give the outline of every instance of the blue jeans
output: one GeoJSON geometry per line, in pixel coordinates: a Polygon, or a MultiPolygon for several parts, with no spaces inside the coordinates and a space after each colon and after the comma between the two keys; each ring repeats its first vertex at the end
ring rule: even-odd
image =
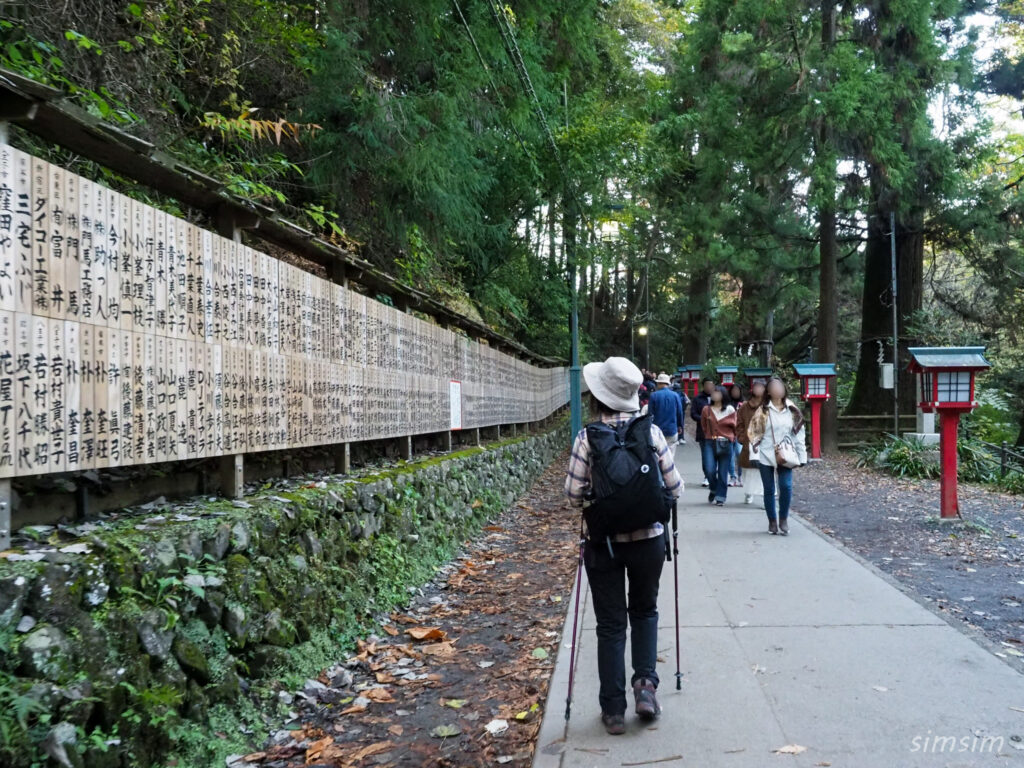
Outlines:
{"type": "Polygon", "coordinates": [[[787,520],[792,497],[793,468],[779,467],[777,468],[761,464],[760,470],[764,492],[764,504],[768,519],[772,521],[776,519],[776,475],[778,479],[778,516],[780,520],[787,520]]]}
{"type": "Polygon", "coordinates": [[[742,479],[742,469],[739,463],[739,459],[742,449],[742,445],[738,440],[733,443],[733,451],[731,472],[732,476],[738,479],[742,479]]]}
{"type": "Polygon", "coordinates": [[[665,558],[665,537],[659,537],[627,543],[611,543],[611,554],[606,542],[586,542],[584,557],[597,624],[597,646],[600,706],[603,713],[622,715],[626,712],[625,657],[627,622],[630,628],[632,667],[631,685],[640,679],[648,679],[657,687],[659,680],[656,669],[658,616],[657,601],[661,573],[665,558]]]}
{"type": "Polygon", "coordinates": [[[702,445],[702,464],[705,475],[709,483],[709,490],[715,494],[715,501],[725,502],[727,496],[728,482],[731,469],[733,455],[731,450],[726,456],[720,458],[715,455],[715,439],[705,439],[702,445]]]}

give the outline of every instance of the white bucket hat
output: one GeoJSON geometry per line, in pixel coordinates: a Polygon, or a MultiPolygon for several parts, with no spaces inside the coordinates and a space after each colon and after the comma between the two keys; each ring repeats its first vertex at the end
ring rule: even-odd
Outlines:
{"type": "Polygon", "coordinates": [[[656,380],[656,384],[664,384],[669,385],[672,383],[670,377],[665,373],[661,373],[656,380]]]}
{"type": "Polygon", "coordinates": [[[643,375],[637,366],[627,359],[620,357],[609,357],[606,361],[589,363],[583,367],[583,375],[590,391],[596,399],[608,407],[618,411],[631,412],[639,410],[638,390],[643,382],[643,375]]]}

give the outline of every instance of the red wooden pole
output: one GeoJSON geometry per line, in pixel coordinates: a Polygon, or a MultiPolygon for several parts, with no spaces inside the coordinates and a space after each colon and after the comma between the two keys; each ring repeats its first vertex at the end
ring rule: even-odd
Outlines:
{"type": "Polygon", "coordinates": [[[811,457],[817,459],[821,459],[820,423],[821,400],[811,400],[812,429],[812,436],[811,457]]]}
{"type": "Polygon", "coordinates": [[[958,455],[957,448],[958,426],[960,414],[956,411],[940,410],[941,432],[940,440],[941,462],[941,518],[955,518],[959,516],[957,487],[958,479],[958,455]]]}

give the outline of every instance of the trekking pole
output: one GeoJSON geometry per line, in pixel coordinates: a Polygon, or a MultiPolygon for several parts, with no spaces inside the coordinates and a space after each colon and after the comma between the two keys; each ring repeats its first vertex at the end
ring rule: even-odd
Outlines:
{"type": "Polygon", "coordinates": [[[674,564],[675,608],[675,640],[676,662],[676,689],[681,691],[682,672],[681,674],[680,651],[679,604],[678,567],[678,502],[674,501],[672,511],[672,548],[675,555],[674,564]]]}
{"type": "Polygon", "coordinates": [[[579,550],[578,565],[575,586],[576,591],[573,610],[574,614],[571,644],[571,650],[568,689],[566,702],[565,719],[568,723],[570,718],[575,664],[576,660],[578,615],[581,587],[580,583],[583,565],[584,549],[585,540],[582,533],[582,521],[579,543],[579,550]]]}

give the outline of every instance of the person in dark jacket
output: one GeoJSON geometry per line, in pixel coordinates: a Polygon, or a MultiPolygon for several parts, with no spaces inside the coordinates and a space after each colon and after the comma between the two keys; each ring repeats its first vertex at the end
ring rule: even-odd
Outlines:
{"type": "Polygon", "coordinates": [[[707,465],[703,448],[704,436],[701,421],[704,408],[710,404],[711,400],[710,395],[716,388],[714,380],[710,378],[704,378],[702,384],[703,392],[691,401],[690,408],[691,419],[696,423],[696,440],[701,450],[704,479],[701,487],[709,487],[709,474],[713,468],[707,465]]]}

